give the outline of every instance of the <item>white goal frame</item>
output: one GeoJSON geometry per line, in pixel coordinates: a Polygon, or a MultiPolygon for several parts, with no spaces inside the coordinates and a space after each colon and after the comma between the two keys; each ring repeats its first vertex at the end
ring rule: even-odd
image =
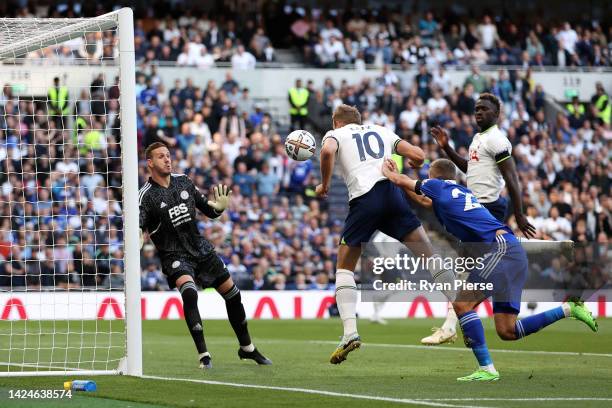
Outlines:
{"type": "MultiPolygon", "coordinates": [[[[88,370],[22,371],[8,372],[0,371],[0,377],[5,376],[23,377],[28,376],[46,376],[121,375],[142,376],[141,292],[140,283],[140,268],[138,188],[138,157],[136,124],[135,61],[133,12],[131,8],[123,8],[116,11],[93,18],[83,19],[77,23],[40,34],[0,47],[0,62],[22,56],[30,52],[84,36],[87,32],[108,30],[117,28],[119,37],[119,73],[121,88],[120,97],[122,169],[124,230],[125,320],[126,343],[125,354],[121,359],[117,369],[109,370],[88,370]]],[[[24,19],[12,19],[4,18],[0,20],[16,23],[24,19]]]]}

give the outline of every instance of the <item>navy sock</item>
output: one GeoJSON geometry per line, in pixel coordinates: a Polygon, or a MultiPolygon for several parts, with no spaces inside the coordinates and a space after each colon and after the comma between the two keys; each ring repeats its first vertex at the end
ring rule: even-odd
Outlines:
{"type": "Polygon", "coordinates": [[[484,329],[481,321],[476,312],[471,311],[459,316],[459,321],[464,337],[464,341],[467,347],[471,348],[480,366],[484,367],[493,363],[489,353],[484,334],[484,329]]]}
{"type": "Polygon", "coordinates": [[[517,339],[522,338],[536,332],[545,327],[565,317],[563,307],[559,306],[559,307],[516,321],[515,328],[515,332],[517,339]]]}
{"type": "Polygon", "coordinates": [[[228,318],[233,329],[241,346],[247,346],[251,344],[251,340],[248,329],[245,311],[242,303],[239,289],[234,284],[231,289],[222,295],[225,300],[228,318]]]}

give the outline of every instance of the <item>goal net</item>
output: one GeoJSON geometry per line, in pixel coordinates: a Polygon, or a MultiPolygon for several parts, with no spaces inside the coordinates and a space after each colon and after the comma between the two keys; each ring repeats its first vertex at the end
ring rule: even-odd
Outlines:
{"type": "Polygon", "coordinates": [[[127,8],[94,18],[70,19],[0,19],[0,376],[124,374],[141,375],[140,284],[138,237],[136,117],[135,100],[133,18],[131,9],[127,8]]]}

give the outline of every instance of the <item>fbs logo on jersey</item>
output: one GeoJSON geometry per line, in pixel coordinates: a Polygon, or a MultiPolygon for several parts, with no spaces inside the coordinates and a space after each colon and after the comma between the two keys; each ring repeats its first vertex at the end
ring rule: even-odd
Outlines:
{"type": "Polygon", "coordinates": [[[181,224],[190,220],[190,216],[188,212],[189,210],[185,203],[182,203],[169,209],[168,211],[170,219],[174,226],[177,226],[181,224]]]}

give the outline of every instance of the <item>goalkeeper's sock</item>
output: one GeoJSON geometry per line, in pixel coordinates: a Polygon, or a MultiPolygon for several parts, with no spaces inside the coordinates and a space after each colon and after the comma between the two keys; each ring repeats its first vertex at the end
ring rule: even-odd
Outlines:
{"type": "Polygon", "coordinates": [[[201,355],[207,352],[206,344],[204,338],[202,321],[200,315],[197,304],[198,300],[198,294],[196,284],[192,281],[188,281],[179,288],[183,302],[183,308],[185,320],[198,352],[201,355]]]}
{"type": "Polygon", "coordinates": [[[338,269],[336,272],[336,287],[335,296],[338,309],[343,325],[345,338],[357,332],[356,316],[357,290],[353,272],[346,269],[338,269]]]}
{"type": "Polygon", "coordinates": [[[569,305],[565,304],[558,307],[541,313],[524,318],[516,321],[515,326],[515,334],[517,339],[519,339],[534,333],[555,322],[569,316],[570,311],[569,305]]]}
{"type": "Polygon", "coordinates": [[[482,322],[474,310],[459,316],[459,321],[463,333],[466,346],[471,348],[479,364],[480,368],[487,370],[491,372],[496,372],[486,343],[482,322]]]}
{"type": "Polygon", "coordinates": [[[232,288],[222,295],[226,303],[226,308],[229,321],[235,333],[240,345],[243,350],[253,348],[247,326],[246,314],[241,300],[240,292],[236,285],[233,285],[232,288]]]}

